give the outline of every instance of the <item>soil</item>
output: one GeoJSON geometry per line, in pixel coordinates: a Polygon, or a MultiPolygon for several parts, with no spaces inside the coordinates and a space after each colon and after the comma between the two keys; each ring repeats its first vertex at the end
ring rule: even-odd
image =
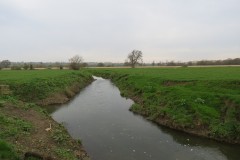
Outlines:
{"type": "MultiPolygon", "coordinates": [[[[18,152],[22,153],[22,159],[24,154],[28,152],[40,154],[43,157],[50,157],[55,160],[59,159],[60,160],[65,158],[59,156],[53,151],[60,147],[62,146],[56,142],[52,137],[52,132],[54,132],[54,130],[59,129],[59,124],[53,120],[50,116],[42,114],[32,108],[25,110],[16,106],[10,104],[6,104],[5,106],[0,109],[2,113],[10,117],[14,117],[19,118],[32,123],[33,127],[33,129],[31,130],[29,135],[21,136],[15,139],[9,139],[9,142],[15,145],[18,150],[18,152]],[[46,132],[46,128],[50,128],[49,127],[51,123],[51,130],[46,132]]],[[[74,152],[76,157],[77,157],[82,160],[87,160],[88,157],[82,146],[75,140],[74,140],[69,137],[69,139],[67,139],[67,144],[65,144],[64,143],[65,148],[66,146],[67,145],[67,149],[74,152]]]]}
{"type": "Polygon", "coordinates": [[[70,100],[64,93],[55,93],[50,95],[45,99],[41,100],[37,102],[38,105],[43,106],[51,105],[56,104],[62,104],[70,100]]]}
{"type": "Polygon", "coordinates": [[[74,84],[68,87],[63,91],[56,93],[54,93],[50,95],[46,98],[42,100],[40,100],[37,102],[36,103],[41,106],[44,106],[58,104],[62,104],[67,102],[77,94],[81,91],[82,88],[86,86],[93,81],[88,81],[90,82],[86,82],[86,84],[82,85],[78,83],[74,83],[74,84]]]}
{"type": "Polygon", "coordinates": [[[165,81],[163,85],[166,86],[177,86],[175,85],[183,86],[188,85],[193,83],[194,82],[182,81],[165,81]]]}

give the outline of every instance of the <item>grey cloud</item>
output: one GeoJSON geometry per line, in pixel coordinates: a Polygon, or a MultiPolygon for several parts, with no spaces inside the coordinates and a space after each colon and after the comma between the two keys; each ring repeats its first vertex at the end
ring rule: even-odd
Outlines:
{"type": "Polygon", "coordinates": [[[0,59],[9,59],[13,61],[67,61],[69,57],[75,54],[79,54],[84,57],[85,61],[110,61],[119,62],[124,61],[128,53],[133,49],[138,49],[143,51],[145,61],[176,60],[189,60],[231,58],[239,57],[240,53],[239,43],[240,45],[240,2],[237,0],[213,0],[209,1],[205,0],[194,1],[190,0],[161,0],[157,1],[153,0],[104,0],[100,1],[94,0],[71,0],[67,1],[61,0],[24,0],[20,3],[16,0],[8,0],[10,1],[0,2],[0,59]]]}

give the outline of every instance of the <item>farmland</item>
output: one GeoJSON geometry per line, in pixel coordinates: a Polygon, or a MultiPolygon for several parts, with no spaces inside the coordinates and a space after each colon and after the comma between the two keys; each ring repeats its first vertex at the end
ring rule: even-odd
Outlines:
{"type": "Polygon", "coordinates": [[[199,68],[181,67],[179,68],[155,68],[115,69],[95,69],[89,70],[94,74],[106,78],[110,78],[120,89],[123,96],[132,98],[136,103],[129,109],[134,112],[142,115],[148,119],[162,125],[189,133],[232,143],[240,143],[240,67],[209,67],[199,68]]]}
{"type": "Polygon", "coordinates": [[[4,84],[9,86],[11,91],[12,91],[14,96],[20,98],[21,100],[35,102],[42,99],[46,98],[53,93],[64,91],[67,95],[70,94],[66,88],[67,87],[74,84],[74,83],[78,83],[80,85],[84,84],[85,80],[89,80],[90,75],[85,72],[75,72],[67,70],[32,70],[34,71],[28,70],[30,71],[1,71],[1,75],[0,80],[1,84],[4,84]]]}

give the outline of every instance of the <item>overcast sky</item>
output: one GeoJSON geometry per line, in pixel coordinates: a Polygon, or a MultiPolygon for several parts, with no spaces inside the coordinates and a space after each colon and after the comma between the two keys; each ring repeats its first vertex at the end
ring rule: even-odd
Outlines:
{"type": "Polygon", "coordinates": [[[143,58],[144,62],[173,60],[178,61],[183,61],[207,59],[218,59],[235,58],[240,57],[240,0],[0,0],[0,61],[7,58],[11,61],[41,61],[45,62],[52,61],[60,61],[67,62],[69,58],[75,55],[79,55],[83,57],[85,62],[123,62],[129,53],[134,49],[143,51],[143,58]]]}

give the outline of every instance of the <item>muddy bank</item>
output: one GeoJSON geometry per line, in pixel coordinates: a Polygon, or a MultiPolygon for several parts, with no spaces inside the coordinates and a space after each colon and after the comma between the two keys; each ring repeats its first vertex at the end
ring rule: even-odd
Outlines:
{"type": "Polygon", "coordinates": [[[63,104],[69,101],[85,87],[90,84],[93,80],[94,79],[90,79],[86,81],[85,81],[82,83],[76,82],[70,86],[67,87],[62,91],[50,94],[47,98],[38,101],[35,103],[41,106],[44,106],[58,104],[63,104]]]}
{"type": "MultiPolygon", "coordinates": [[[[74,140],[70,137],[64,127],[56,122],[42,110],[37,106],[26,107],[26,104],[20,102],[16,105],[12,105],[14,104],[7,103],[2,107],[0,108],[0,112],[6,117],[12,117],[17,121],[23,121],[31,125],[27,130],[23,131],[19,130],[17,134],[11,133],[15,136],[10,136],[6,137],[7,142],[13,145],[18,154],[20,159],[24,159],[25,153],[34,153],[43,158],[47,158],[55,160],[70,159],[74,159],[76,158],[82,160],[89,160],[88,156],[81,144],[80,141],[74,140]]],[[[17,126],[11,126],[11,129],[9,126],[8,130],[16,130],[17,126]]]]}

